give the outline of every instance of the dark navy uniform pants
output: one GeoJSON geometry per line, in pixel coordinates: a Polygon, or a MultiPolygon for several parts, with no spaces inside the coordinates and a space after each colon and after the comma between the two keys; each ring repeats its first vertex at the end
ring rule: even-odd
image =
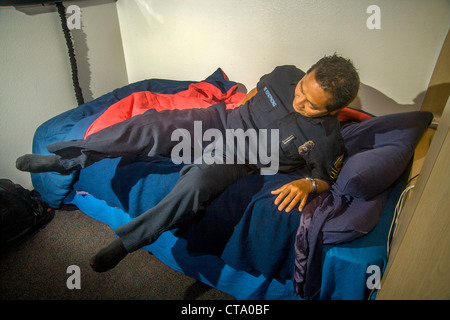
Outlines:
{"type": "MultiPolygon", "coordinates": [[[[93,134],[84,140],[78,140],[54,143],[47,147],[49,151],[58,155],[62,164],[68,169],[80,169],[104,158],[132,155],[147,157],[160,155],[170,156],[172,148],[179,142],[170,140],[174,130],[182,128],[188,131],[192,138],[195,134],[194,129],[194,121],[201,121],[203,131],[209,128],[225,130],[227,122],[227,112],[224,104],[218,104],[205,109],[171,110],[159,111],[151,110],[93,134]]],[[[207,205],[228,187],[240,178],[248,175],[250,171],[244,164],[191,164],[183,167],[180,173],[180,178],[170,193],[154,207],[140,215],[128,223],[115,229],[128,252],[136,250],[155,241],[163,232],[179,227],[193,219],[196,215],[202,213],[207,205]]],[[[197,141],[192,141],[192,143],[204,143],[197,141]]]]}
{"type": "Polygon", "coordinates": [[[114,158],[124,156],[140,156],[144,157],[161,156],[171,156],[171,150],[180,141],[171,141],[172,132],[178,129],[183,129],[188,131],[192,139],[191,145],[202,143],[202,148],[211,143],[210,141],[202,142],[202,131],[199,139],[195,140],[194,121],[201,121],[203,131],[213,128],[224,131],[227,123],[227,112],[225,104],[219,103],[208,108],[202,109],[170,110],[158,111],[151,109],[142,114],[138,115],[99,131],[82,140],[76,140],[57,142],[47,146],[48,151],[56,154],[66,169],[82,169],[104,158],[114,158]]]}
{"type": "Polygon", "coordinates": [[[189,222],[199,214],[203,213],[208,204],[228,187],[240,178],[249,174],[249,170],[245,165],[231,164],[193,164],[184,166],[180,172],[180,177],[177,183],[168,195],[161,200],[156,206],[145,212],[126,224],[116,228],[115,231],[119,236],[128,252],[136,250],[155,241],[163,232],[179,227],[189,222]]]}

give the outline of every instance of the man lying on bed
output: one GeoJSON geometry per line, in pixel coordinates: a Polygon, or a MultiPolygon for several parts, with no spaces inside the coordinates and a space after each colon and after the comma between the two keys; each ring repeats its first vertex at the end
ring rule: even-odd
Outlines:
{"type": "MultiPolygon", "coordinates": [[[[272,191],[278,210],[289,212],[297,206],[302,211],[309,194],[313,192],[320,193],[326,191],[337,177],[345,150],[340,133],[340,125],[335,115],[356,97],[359,87],[359,75],[349,59],[334,55],[322,58],[305,73],[293,66],[283,66],[262,77],[255,88],[248,94],[244,103],[237,108],[228,111],[222,102],[205,109],[167,110],[159,112],[151,109],[144,113],[90,135],[86,139],[53,143],[46,148],[56,155],[25,155],[17,159],[16,165],[19,170],[37,173],[55,171],[63,174],[80,169],[104,158],[137,155],[148,157],[159,155],[170,156],[176,142],[171,139],[174,130],[183,129],[194,135],[194,122],[201,121],[202,130],[217,129],[224,133],[227,129],[260,130],[277,130],[279,141],[274,141],[279,157],[278,172],[290,172],[307,165],[311,172],[311,178],[295,180],[272,191]]],[[[189,164],[182,167],[179,180],[170,193],[157,204],[128,223],[115,229],[118,238],[97,253],[91,260],[91,266],[95,271],[104,272],[116,266],[127,254],[153,242],[164,232],[189,223],[196,214],[203,212],[205,207],[228,187],[240,178],[264,169],[264,163],[250,163],[247,158],[245,165],[234,162],[189,164]]]]}

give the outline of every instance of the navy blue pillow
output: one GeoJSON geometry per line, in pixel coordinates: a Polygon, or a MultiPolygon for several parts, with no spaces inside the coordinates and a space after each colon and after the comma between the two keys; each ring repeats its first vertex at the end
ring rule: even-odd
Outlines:
{"type": "Polygon", "coordinates": [[[423,133],[427,128],[433,117],[432,113],[424,111],[412,111],[414,112],[398,113],[377,117],[355,124],[350,125],[342,129],[342,134],[347,153],[340,175],[332,188],[339,195],[348,195],[367,200],[382,192],[396,181],[406,168],[413,155],[415,147],[423,133]]]}

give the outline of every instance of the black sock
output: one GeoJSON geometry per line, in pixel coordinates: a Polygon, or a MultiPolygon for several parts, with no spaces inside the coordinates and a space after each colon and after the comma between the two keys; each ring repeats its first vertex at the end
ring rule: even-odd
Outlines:
{"type": "Polygon", "coordinates": [[[115,267],[128,253],[120,239],[115,239],[117,240],[112,241],[108,246],[100,250],[95,256],[91,258],[90,263],[92,269],[97,272],[104,272],[109,270],[115,267]]]}
{"type": "Polygon", "coordinates": [[[16,160],[16,168],[20,170],[33,173],[50,172],[57,172],[67,174],[71,171],[64,168],[56,155],[27,154],[20,157],[16,160]]]}

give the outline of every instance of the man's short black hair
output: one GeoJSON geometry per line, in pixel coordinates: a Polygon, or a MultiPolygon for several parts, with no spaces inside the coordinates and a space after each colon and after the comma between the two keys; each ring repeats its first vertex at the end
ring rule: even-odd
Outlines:
{"type": "Polygon", "coordinates": [[[359,89],[360,81],[358,73],[351,61],[336,54],[329,56],[325,56],[312,66],[307,72],[308,73],[315,71],[315,79],[323,90],[330,93],[333,98],[327,106],[327,110],[331,112],[346,106],[354,99],[355,99],[359,89]]]}

